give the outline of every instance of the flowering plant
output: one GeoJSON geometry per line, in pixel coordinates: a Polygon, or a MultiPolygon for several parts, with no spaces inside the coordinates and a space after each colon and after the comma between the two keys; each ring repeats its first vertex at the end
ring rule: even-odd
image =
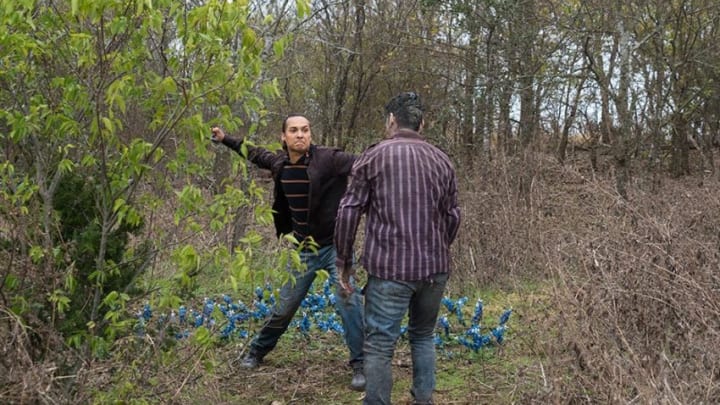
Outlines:
{"type": "MultiPolygon", "coordinates": [[[[179,340],[189,338],[198,328],[204,328],[222,341],[234,339],[247,339],[252,332],[253,321],[262,321],[267,317],[276,301],[272,286],[255,288],[253,301],[247,304],[240,300],[235,300],[225,293],[217,299],[204,297],[198,310],[184,305],[155,317],[151,305],[147,303],[137,311],[135,331],[138,336],[149,334],[168,334],[179,340]]],[[[483,300],[477,299],[469,326],[465,317],[465,308],[468,298],[464,297],[454,300],[446,296],[441,300],[448,313],[439,316],[434,340],[437,347],[445,348],[452,344],[457,344],[477,352],[483,347],[503,344],[508,321],[513,309],[506,309],[501,315],[497,326],[490,328],[482,325],[484,311],[483,300]],[[463,328],[457,333],[452,326],[455,321],[463,328]]],[[[324,333],[333,333],[343,337],[344,331],[340,318],[335,311],[336,296],[331,291],[330,283],[326,280],[319,290],[311,290],[302,301],[299,310],[289,327],[307,336],[315,330],[324,333]]],[[[401,337],[407,337],[407,325],[402,325],[401,330],[401,337]]]]}

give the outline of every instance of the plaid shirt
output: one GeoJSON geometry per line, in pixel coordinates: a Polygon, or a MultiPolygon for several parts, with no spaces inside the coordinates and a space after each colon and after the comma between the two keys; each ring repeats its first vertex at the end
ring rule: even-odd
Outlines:
{"type": "Polygon", "coordinates": [[[365,240],[361,263],[369,274],[384,279],[409,281],[426,279],[432,275],[450,272],[449,247],[456,237],[460,222],[460,212],[457,199],[457,183],[453,166],[446,154],[427,142],[415,131],[401,130],[388,139],[384,140],[366,150],[353,165],[351,182],[340,204],[336,221],[335,240],[337,251],[336,265],[340,271],[351,271],[353,247],[356,233],[362,214],[366,214],[365,227],[365,240]]]}

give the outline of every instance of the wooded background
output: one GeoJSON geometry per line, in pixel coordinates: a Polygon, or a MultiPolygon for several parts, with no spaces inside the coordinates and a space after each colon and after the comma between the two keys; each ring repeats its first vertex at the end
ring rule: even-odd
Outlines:
{"type": "Polygon", "coordinates": [[[4,341],[0,363],[0,397],[10,402],[64,402],[88,397],[77,384],[93,359],[110,357],[118,340],[133,331],[132,311],[147,300],[167,309],[206,291],[198,278],[212,273],[236,290],[249,289],[261,280],[283,280],[278,270],[295,257],[271,236],[268,179],[227,150],[209,143],[211,124],[260,144],[277,146],[283,117],[294,111],[311,119],[314,142],[359,152],[383,136],[383,105],[400,91],[417,91],[427,105],[425,136],[450,154],[459,173],[464,220],[454,259],[457,285],[513,287],[529,280],[551,286],[554,306],[543,321],[555,337],[542,346],[544,387],[523,394],[523,399],[562,402],[608,402],[713,403],[720,399],[720,354],[715,347],[720,335],[720,209],[716,155],[720,144],[720,4],[710,0],[563,1],[547,0],[304,0],[288,1],[17,0],[0,5],[0,259],[0,338],[4,341]]]}

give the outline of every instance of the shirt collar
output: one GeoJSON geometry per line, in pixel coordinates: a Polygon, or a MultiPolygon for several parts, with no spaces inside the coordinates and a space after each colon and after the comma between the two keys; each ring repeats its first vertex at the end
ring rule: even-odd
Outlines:
{"type": "MultiPolygon", "coordinates": [[[[316,144],[311,144],[307,152],[301,158],[298,162],[302,161],[303,160],[307,161],[313,154],[316,148],[316,144]]],[[[290,163],[289,153],[285,149],[285,162],[286,164],[290,163]]]]}
{"type": "Polygon", "coordinates": [[[390,138],[392,139],[401,138],[408,138],[412,139],[425,140],[425,138],[419,133],[415,131],[408,129],[400,129],[395,132],[394,132],[390,138]]]}

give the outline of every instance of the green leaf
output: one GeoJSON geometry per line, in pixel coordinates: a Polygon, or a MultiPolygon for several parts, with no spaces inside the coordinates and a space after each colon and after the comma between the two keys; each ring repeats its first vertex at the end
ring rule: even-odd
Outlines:
{"type": "Polygon", "coordinates": [[[107,129],[110,133],[114,133],[115,132],[114,127],[114,125],[109,117],[102,117],[101,120],[105,129],[107,129]]]}
{"type": "Polygon", "coordinates": [[[299,242],[296,237],[292,234],[287,234],[283,235],[283,237],[284,239],[294,245],[298,245],[299,243],[299,242]]]}
{"type": "Polygon", "coordinates": [[[275,79],[272,80],[274,81],[263,83],[261,87],[261,91],[264,96],[268,98],[277,98],[281,95],[280,94],[279,88],[275,79]]]}
{"type": "Polygon", "coordinates": [[[204,326],[200,326],[200,327],[194,330],[193,337],[193,341],[202,346],[208,346],[212,343],[213,339],[212,335],[208,329],[204,326]]]}
{"type": "Polygon", "coordinates": [[[81,161],[81,165],[85,167],[89,167],[93,166],[97,163],[97,159],[92,155],[89,154],[84,156],[83,157],[81,161]]]}
{"type": "Polygon", "coordinates": [[[75,165],[71,160],[67,159],[64,159],[59,163],[58,168],[61,173],[71,173],[75,165]]]}
{"type": "Polygon", "coordinates": [[[283,37],[273,43],[273,50],[276,56],[281,58],[283,54],[285,49],[286,43],[285,37],[283,37]]]}
{"type": "Polygon", "coordinates": [[[69,307],[70,302],[70,298],[66,296],[62,290],[54,290],[49,296],[48,300],[55,305],[56,309],[60,314],[64,314],[69,307]]]}
{"type": "Polygon", "coordinates": [[[34,264],[39,264],[44,257],[45,255],[43,250],[42,247],[38,246],[32,246],[29,252],[29,256],[34,264]]]}
{"type": "Polygon", "coordinates": [[[103,304],[108,307],[113,307],[115,306],[117,302],[119,297],[119,293],[116,291],[112,291],[103,299],[103,304]]]}
{"type": "Polygon", "coordinates": [[[242,243],[250,245],[256,245],[262,242],[263,238],[262,236],[256,233],[248,233],[247,235],[239,240],[242,243]]]}
{"type": "Polygon", "coordinates": [[[18,283],[18,281],[17,277],[12,274],[8,274],[5,279],[4,283],[4,287],[11,291],[15,289],[18,283]]]}
{"type": "Polygon", "coordinates": [[[123,198],[119,198],[115,200],[113,207],[113,212],[118,212],[121,208],[125,206],[125,201],[123,198]]]}
{"type": "Polygon", "coordinates": [[[328,272],[324,269],[323,269],[316,271],[316,274],[318,282],[322,284],[323,283],[327,280],[328,280],[330,276],[328,272]]]}
{"type": "Polygon", "coordinates": [[[84,338],[84,334],[82,333],[78,333],[71,335],[67,340],[67,342],[69,346],[77,349],[81,348],[84,338]]]}
{"type": "Polygon", "coordinates": [[[289,253],[293,268],[299,271],[303,271],[305,266],[304,267],[300,256],[300,255],[298,251],[293,250],[289,253]]]}
{"type": "Polygon", "coordinates": [[[310,13],[310,4],[308,0],[296,0],[296,2],[297,14],[299,18],[303,18],[309,15],[310,13]]]}
{"type": "Polygon", "coordinates": [[[251,50],[255,49],[257,39],[255,31],[250,28],[244,28],[242,35],[242,47],[251,50]]]}
{"type": "Polygon", "coordinates": [[[77,285],[77,281],[73,275],[72,271],[68,271],[65,277],[65,287],[71,295],[75,290],[77,285]]]}
{"type": "Polygon", "coordinates": [[[169,289],[165,289],[164,294],[160,298],[158,304],[161,307],[172,308],[176,308],[182,303],[182,299],[178,296],[172,293],[169,289]]]}

